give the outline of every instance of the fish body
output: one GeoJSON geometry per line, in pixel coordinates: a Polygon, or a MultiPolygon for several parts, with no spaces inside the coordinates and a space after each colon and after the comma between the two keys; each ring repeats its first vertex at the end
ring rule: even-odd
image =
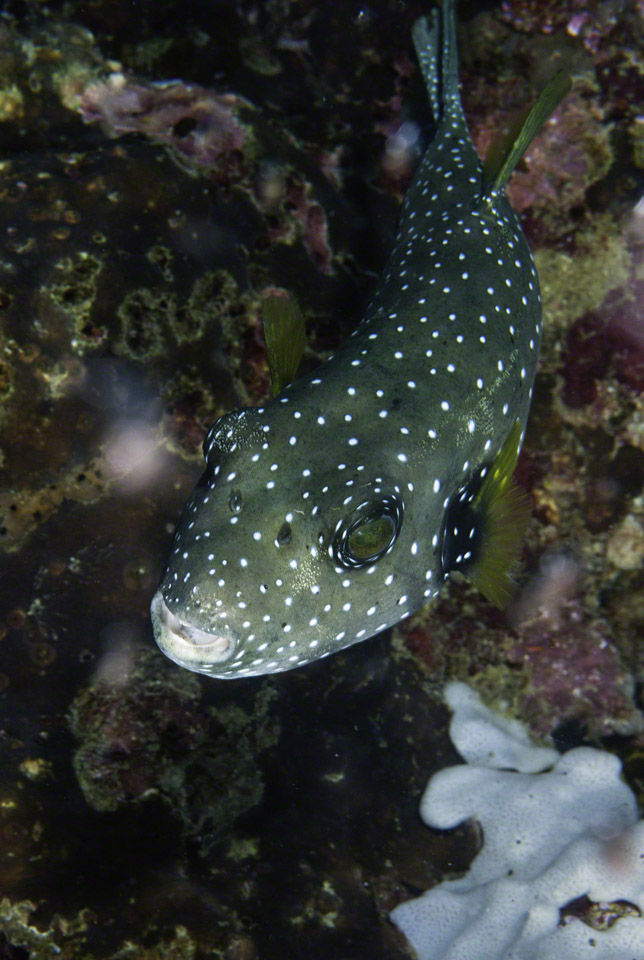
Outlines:
{"type": "Polygon", "coordinates": [[[500,485],[506,489],[523,436],[535,376],[541,332],[540,293],[533,259],[518,221],[498,181],[485,190],[485,171],[468,134],[458,93],[453,6],[447,0],[431,20],[416,23],[414,39],[438,127],[404,200],[395,245],[365,318],[337,352],[312,373],[293,382],[265,406],[228,413],[213,425],[204,443],[206,466],[177,527],[170,557],[151,607],[155,635],[161,650],[182,666],[217,678],[245,677],[293,669],[367,638],[405,618],[435,595],[451,571],[475,569],[485,548],[485,513],[495,498],[483,494],[505,458],[500,485]]]}

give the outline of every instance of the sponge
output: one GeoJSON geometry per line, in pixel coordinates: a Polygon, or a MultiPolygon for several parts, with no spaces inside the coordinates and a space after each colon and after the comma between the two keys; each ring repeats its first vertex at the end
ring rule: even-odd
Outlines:
{"type": "Polygon", "coordinates": [[[493,714],[466,685],[453,683],[446,689],[446,699],[454,711],[449,736],[467,763],[438,772],[431,780],[421,801],[421,817],[430,826],[446,830],[470,819],[480,823],[483,845],[464,877],[441,883],[419,898],[397,906],[390,916],[423,960],[644,960],[644,822],[638,821],[635,797],[620,777],[621,762],[609,752],[580,747],[564,755],[532,744],[523,726],[493,714]],[[565,908],[580,898],[587,898],[587,910],[574,912],[565,908]]]}

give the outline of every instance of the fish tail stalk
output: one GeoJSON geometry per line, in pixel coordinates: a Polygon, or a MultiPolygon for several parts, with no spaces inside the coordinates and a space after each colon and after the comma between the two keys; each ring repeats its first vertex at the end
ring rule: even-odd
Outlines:
{"type": "Polygon", "coordinates": [[[453,0],[443,0],[442,8],[433,10],[429,20],[425,17],[420,18],[413,24],[412,33],[413,41],[427,90],[434,120],[438,124],[446,122],[454,128],[467,129],[459,91],[458,58],[456,39],[455,12],[453,0]]]}

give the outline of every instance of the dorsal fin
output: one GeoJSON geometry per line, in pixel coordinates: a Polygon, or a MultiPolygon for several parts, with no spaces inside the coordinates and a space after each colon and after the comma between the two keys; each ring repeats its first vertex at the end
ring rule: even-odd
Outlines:
{"type": "Polygon", "coordinates": [[[562,69],[552,77],[525,118],[521,118],[502,139],[492,142],[485,159],[482,189],[482,196],[486,197],[499,192],[504,188],[517,164],[552,113],[570,90],[573,83],[567,71],[562,69]]]}
{"type": "Polygon", "coordinates": [[[295,378],[306,345],[305,326],[304,319],[294,299],[284,292],[274,291],[264,297],[262,301],[262,314],[271,383],[271,396],[275,397],[295,378]]]}
{"type": "Polygon", "coordinates": [[[531,513],[531,504],[529,496],[515,481],[513,475],[517,462],[521,436],[521,424],[517,421],[484,479],[472,503],[472,508],[477,516],[480,529],[478,550],[472,564],[462,570],[463,575],[492,603],[499,608],[505,607],[512,597],[515,587],[512,575],[520,556],[522,541],[531,513]]]}

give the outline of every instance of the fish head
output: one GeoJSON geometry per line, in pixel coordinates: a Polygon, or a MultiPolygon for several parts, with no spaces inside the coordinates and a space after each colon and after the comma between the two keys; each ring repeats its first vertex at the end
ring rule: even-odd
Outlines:
{"type": "Polygon", "coordinates": [[[343,464],[325,455],[316,430],[299,429],[296,440],[278,399],[264,409],[247,409],[226,415],[213,426],[204,443],[206,469],[193,492],[177,528],[169,562],[151,606],[156,642],[171,659],[183,667],[215,677],[244,677],[292,669],[371,636],[403,618],[437,591],[436,539],[421,537],[422,530],[435,528],[443,512],[437,498],[435,518],[424,514],[414,517],[413,484],[409,483],[408,465],[373,456],[379,437],[372,437],[367,458],[346,445],[343,464]]]}

